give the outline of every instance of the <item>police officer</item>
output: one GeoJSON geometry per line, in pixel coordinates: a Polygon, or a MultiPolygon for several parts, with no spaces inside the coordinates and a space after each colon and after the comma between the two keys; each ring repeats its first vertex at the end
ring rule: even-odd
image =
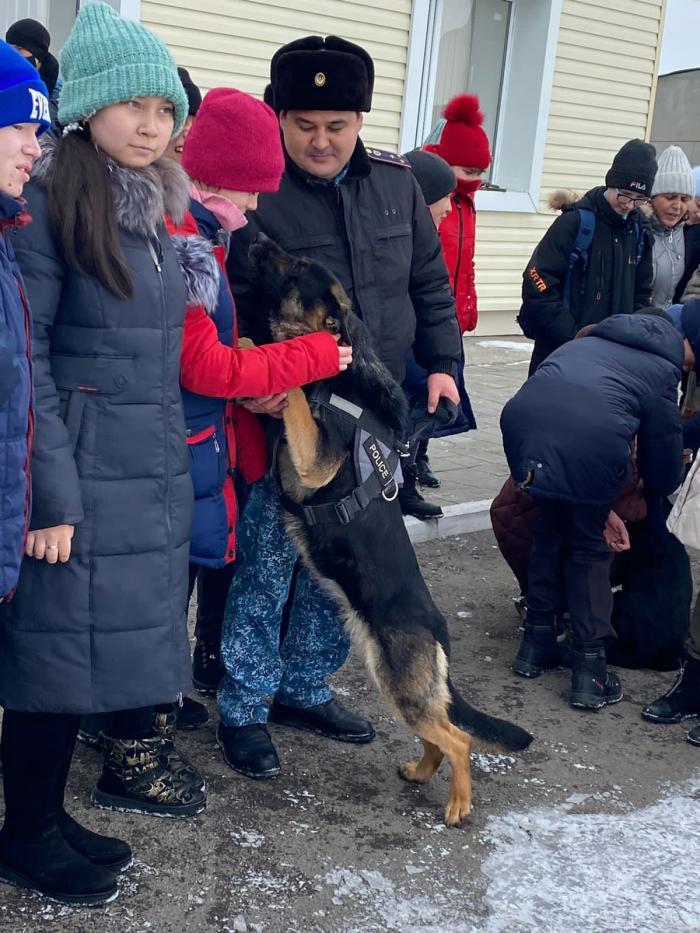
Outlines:
{"type": "MultiPolygon", "coordinates": [[[[460,401],[455,381],[460,353],[460,340],[448,278],[435,228],[409,163],[399,155],[365,147],[359,137],[364,113],[370,110],[374,80],[373,60],[364,49],[340,38],[309,36],[283,46],[274,54],[266,99],[279,115],[287,166],[278,193],[262,194],[246,228],[233,235],[228,265],[241,331],[259,344],[270,339],[256,282],[247,254],[252,239],[261,230],[291,253],[322,261],[338,277],[371,335],[377,354],[400,382],[407,352],[413,345],[417,361],[428,371],[428,408],[434,411],[441,396],[460,401]]],[[[370,723],[344,709],[331,695],[325,678],[344,664],[349,645],[334,607],[303,569],[295,569],[296,556],[284,532],[277,482],[269,476],[252,486],[240,526],[238,564],[224,627],[221,656],[227,671],[218,693],[221,718],[218,737],[227,762],[238,771],[256,777],[269,777],[279,773],[279,762],[265,726],[266,721],[309,730],[336,740],[357,743],[370,742],[375,733],[370,723]],[[286,631],[279,641],[284,606],[286,631]],[[269,711],[264,698],[275,696],[269,711]]],[[[253,412],[279,417],[286,403],[283,394],[244,403],[253,412]]]]}

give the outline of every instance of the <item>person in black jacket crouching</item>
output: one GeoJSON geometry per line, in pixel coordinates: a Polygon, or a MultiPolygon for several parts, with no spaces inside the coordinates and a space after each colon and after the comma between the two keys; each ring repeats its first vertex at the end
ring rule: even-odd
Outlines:
{"type": "Polygon", "coordinates": [[[649,220],[638,208],[648,203],[657,170],[654,146],[634,138],[626,143],[616,155],[605,179],[605,186],[593,188],[574,204],[564,207],[538,244],[523,273],[522,304],[518,320],[525,334],[535,340],[529,375],[555,349],[571,339],[585,325],[598,323],[613,314],[630,312],[650,306],[653,276],[652,249],[653,238],[649,220]],[[584,235],[587,226],[589,231],[588,239],[584,235]]]}
{"type": "Polygon", "coordinates": [[[685,362],[683,339],[666,313],[653,308],[643,313],[615,315],[590,328],[551,354],[502,411],[501,422],[505,452],[514,481],[537,499],[540,510],[530,560],[524,637],[514,664],[514,672],[531,677],[562,665],[557,636],[557,619],[568,606],[572,631],[572,706],[595,709],[622,699],[620,680],[606,668],[605,644],[616,637],[611,623],[612,597],[609,580],[612,551],[630,546],[624,525],[611,509],[623,484],[629,481],[630,449],[636,439],[637,467],[644,484],[651,520],[663,521],[661,500],[678,486],[683,472],[683,441],[676,391],[685,362]]]}

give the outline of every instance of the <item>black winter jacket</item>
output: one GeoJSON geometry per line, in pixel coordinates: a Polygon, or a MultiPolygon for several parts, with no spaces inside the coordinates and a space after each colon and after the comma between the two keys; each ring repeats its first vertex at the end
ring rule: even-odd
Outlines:
{"type": "Polygon", "coordinates": [[[516,484],[524,485],[533,496],[581,504],[611,505],[630,476],[630,445],[637,436],[637,468],[648,495],[668,495],[680,484],[683,468],[683,446],[677,389],[684,358],[683,342],[671,323],[658,315],[614,315],[593,328],[590,335],[569,342],[551,354],[502,411],[501,426],[506,457],[516,484]]]}
{"type": "Polygon", "coordinates": [[[0,609],[0,704],[11,709],[81,714],[133,708],[171,701],[192,682],[185,614],[193,498],[179,380],[181,342],[186,300],[186,287],[173,243],[162,222],[163,211],[181,216],[189,201],[189,183],[180,169],[165,161],[145,170],[128,170],[111,163],[110,170],[122,250],[132,276],[134,296],[120,301],[94,278],[83,276],[66,264],[50,227],[45,182],[51,159],[50,148],[35,165],[35,180],[24,189],[33,223],[14,235],[16,255],[23,275],[32,312],[36,418],[32,468],[32,529],[75,524],[71,557],[65,565],[24,558],[15,599],[0,609]]]}
{"type": "Polygon", "coordinates": [[[321,261],[337,276],[370,333],[376,353],[400,382],[403,376],[406,354],[413,345],[418,363],[431,372],[446,372],[456,377],[462,350],[449,279],[436,231],[412,171],[397,160],[392,163],[384,152],[370,158],[359,140],[341,183],[323,182],[299,169],[288,157],[279,192],[260,195],[258,210],[248,215],[248,226],[232,235],[228,264],[229,276],[237,308],[240,332],[257,343],[269,342],[268,323],[259,316],[262,304],[247,252],[252,239],[261,230],[291,253],[321,261]]]}
{"type": "Polygon", "coordinates": [[[530,374],[555,349],[574,337],[580,327],[600,322],[612,314],[628,313],[649,305],[653,278],[652,251],[653,237],[648,219],[637,209],[625,218],[614,211],[604,196],[605,187],[591,189],[579,202],[565,206],[537,246],[523,274],[521,315],[527,319],[534,334],[535,344],[530,369],[530,374]],[[579,229],[580,217],[577,207],[592,210],[596,216],[595,234],[591,244],[586,270],[580,262],[574,268],[571,275],[569,309],[564,304],[564,289],[569,270],[569,261],[579,229]],[[639,225],[645,240],[641,261],[637,264],[638,241],[634,223],[639,225]]]}

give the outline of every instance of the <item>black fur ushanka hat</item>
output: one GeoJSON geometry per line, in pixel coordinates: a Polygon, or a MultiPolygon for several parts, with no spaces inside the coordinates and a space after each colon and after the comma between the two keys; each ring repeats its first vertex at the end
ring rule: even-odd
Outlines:
{"type": "Polygon", "coordinates": [[[370,111],[374,80],[374,64],[368,53],[360,46],[335,36],[308,36],[282,46],[274,55],[271,62],[270,83],[265,93],[265,100],[275,111],[294,110],[370,111]]]}

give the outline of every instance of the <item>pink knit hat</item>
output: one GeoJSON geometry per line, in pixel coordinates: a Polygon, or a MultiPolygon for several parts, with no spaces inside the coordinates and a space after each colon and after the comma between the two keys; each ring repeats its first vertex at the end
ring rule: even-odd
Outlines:
{"type": "Polygon", "coordinates": [[[210,186],[251,193],[277,191],[285,165],[278,120],[272,109],[262,102],[239,90],[228,88],[214,88],[206,94],[184,143],[182,159],[183,168],[192,179],[210,186]]]}

